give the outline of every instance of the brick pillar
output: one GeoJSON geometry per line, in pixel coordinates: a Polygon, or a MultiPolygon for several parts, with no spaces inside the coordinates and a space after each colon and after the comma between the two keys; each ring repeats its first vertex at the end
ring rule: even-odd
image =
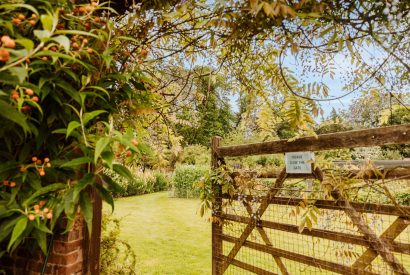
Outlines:
{"type": "MultiPolygon", "coordinates": [[[[84,248],[86,240],[85,236],[87,233],[83,219],[79,216],[76,220],[73,229],[68,233],[64,235],[55,235],[52,248],[49,256],[45,274],[51,274],[56,275],[60,274],[69,275],[77,275],[85,273],[84,268],[87,269],[87,265],[83,261],[88,257],[84,248]]],[[[0,269],[5,269],[7,274],[24,275],[40,275],[45,261],[45,256],[40,250],[34,251],[28,251],[28,249],[19,249],[10,257],[4,257],[0,261],[0,269]]]]}

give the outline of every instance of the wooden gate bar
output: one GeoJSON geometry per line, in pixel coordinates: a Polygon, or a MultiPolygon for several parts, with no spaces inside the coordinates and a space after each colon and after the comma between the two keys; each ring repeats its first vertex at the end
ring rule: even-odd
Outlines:
{"type": "MultiPolygon", "coordinates": [[[[231,262],[235,257],[238,252],[244,243],[255,227],[256,225],[255,221],[248,224],[242,233],[240,237],[233,247],[228,255],[228,261],[224,262],[223,266],[221,270],[223,275],[226,270],[231,262]]],[[[276,180],[274,186],[270,189],[268,194],[262,202],[259,207],[257,212],[261,217],[268,207],[272,198],[279,192],[279,189],[283,184],[287,176],[285,168],[281,174],[276,180]]]]}
{"type": "Polygon", "coordinates": [[[365,147],[396,144],[410,144],[410,124],[401,125],[361,130],[341,132],[300,138],[293,141],[283,140],[234,146],[220,147],[218,149],[219,156],[224,157],[244,156],[266,154],[273,154],[289,152],[308,151],[315,151],[346,148],[365,147]]]}
{"type": "MultiPolygon", "coordinates": [[[[298,226],[262,220],[261,219],[259,225],[263,228],[267,228],[275,230],[278,230],[294,234],[300,234],[329,240],[347,243],[368,247],[368,241],[361,235],[357,235],[320,229],[312,229],[310,230],[306,228],[300,233],[298,229],[298,226]]],[[[406,254],[410,254],[410,244],[403,243],[397,242],[392,242],[391,244],[394,252],[406,254]]],[[[250,222],[250,218],[235,215],[225,214],[221,214],[221,219],[242,223],[247,224],[250,222]]]]}
{"type": "MultiPolygon", "coordinates": [[[[238,260],[234,259],[231,262],[231,264],[243,269],[257,274],[264,275],[278,275],[278,274],[268,271],[262,269],[248,264],[238,260]]],[[[226,262],[227,260],[228,262],[228,257],[223,255],[221,255],[222,260],[226,262]]]]}
{"type": "MultiPolygon", "coordinates": [[[[372,272],[354,268],[336,263],[311,257],[288,251],[272,247],[267,246],[253,242],[249,241],[244,241],[243,246],[259,251],[264,252],[270,254],[274,254],[279,257],[288,259],[297,262],[323,269],[335,272],[341,274],[360,274],[373,275],[378,274],[372,272]]],[[[222,239],[229,242],[233,243],[237,243],[239,239],[231,236],[226,235],[222,235],[222,239]]]]}
{"type": "MultiPolygon", "coordinates": [[[[272,246],[272,244],[268,236],[263,228],[264,227],[257,226],[256,228],[263,240],[267,246],[272,246]]],[[[285,266],[280,258],[272,254],[273,257],[276,263],[281,271],[282,275],[289,275],[289,274],[285,266]]],[[[244,205],[249,215],[252,216],[253,212],[251,206],[245,201],[243,201],[243,205],[244,205]]],[[[250,219],[247,219],[247,224],[251,223],[250,219]]]]}
{"type": "MultiPolygon", "coordinates": [[[[399,274],[409,274],[400,261],[396,258],[392,252],[392,248],[390,244],[384,240],[378,237],[362,218],[361,214],[352,207],[348,201],[344,201],[345,212],[350,218],[353,223],[369,242],[370,247],[380,255],[383,259],[393,270],[395,272],[399,274]]],[[[330,193],[336,200],[344,198],[336,189],[330,193]]]]}
{"type": "MultiPolygon", "coordinates": [[[[212,224],[212,255],[214,255],[212,258],[212,274],[218,274],[221,267],[221,261],[214,257],[216,255],[222,255],[223,253],[222,241],[220,237],[222,235],[223,229],[221,222],[213,221],[212,224]]],[[[211,142],[212,146],[211,147],[211,168],[215,170],[218,168],[223,160],[217,155],[216,148],[220,145],[221,137],[214,137],[211,142]]],[[[213,210],[212,216],[213,218],[221,213],[222,209],[222,199],[220,190],[220,186],[212,182],[212,187],[216,193],[216,197],[214,202],[212,205],[212,212],[213,210]]]]}
{"type": "MultiPolygon", "coordinates": [[[[406,213],[410,213],[410,206],[402,206],[398,207],[393,205],[379,204],[368,203],[350,202],[350,206],[352,206],[357,212],[387,215],[398,216],[406,216],[406,213]]],[[[332,200],[316,200],[315,203],[311,203],[318,208],[324,209],[335,210],[339,210],[344,211],[346,208],[345,202],[342,200],[338,201],[332,200]]],[[[274,204],[290,206],[295,206],[301,204],[299,203],[305,200],[300,198],[282,197],[275,197],[271,199],[270,204],[274,204]]],[[[250,201],[252,200],[252,196],[243,196],[244,200],[250,201]]],[[[221,195],[225,199],[231,199],[228,195],[221,195]]],[[[231,198],[235,200],[239,197],[235,195],[231,198]]],[[[264,197],[262,197],[257,200],[262,201],[264,197]]]]}
{"type": "MultiPolygon", "coordinates": [[[[407,228],[409,221],[401,217],[398,217],[383,233],[380,237],[380,239],[393,246],[393,252],[394,250],[393,242],[395,238],[396,238],[407,228]]],[[[368,248],[355,262],[352,266],[357,268],[361,268],[363,269],[365,268],[378,256],[378,252],[371,248],[368,248]]]]}

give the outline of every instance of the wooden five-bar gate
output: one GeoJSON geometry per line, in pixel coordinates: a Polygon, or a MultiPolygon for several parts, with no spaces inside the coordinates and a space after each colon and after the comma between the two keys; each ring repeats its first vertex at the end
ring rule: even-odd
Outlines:
{"type": "MultiPolygon", "coordinates": [[[[329,174],[319,167],[313,166],[311,174],[288,174],[285,169],[277,171],[252,172],[248,179],[256,181],[271,181],[262,188],[258,188],[252,193],[240,193],[230,196],[219,192],[213,205],[212,244],[212,274],[219,274],[367,274],[408,274],[410,270],[410,229],[408,228],[410,207],[398,204],[389,191],[409,187],[410,167],[405,161],[397,162],[384,161],[377,164],[379,170],[368,170],[358,167],[361,162],[356,163],[348,169],[347,178],[355,178],[350,184],[359,190],[347,200],[343,191],[338,189],[337,184],[332,185],[332,189],[325,197],[322,188],[315,188],[328,180],[329,174]],[[301,189],[301,182],[307,186],[314,179],[313,188],[301,189]],[[365,181],[361,185],[357,181],[365,181]]],[[[212,141],[212,166],[214,170],[225,164],[233,157],[307,151],[317,151],[410,143],[410,125],[400,125],[380,128],[336,133],[302,138],[292,141],[283,140],[270,142],[233,146],[220,146],[221,138],[215,137],[212,141]]],[[[230,173],[235,182],[235,175],[243,175],[244,171],[238,172],[230,173]]],[[[338,177],[330,179],[337,183],[338,177]]]]}

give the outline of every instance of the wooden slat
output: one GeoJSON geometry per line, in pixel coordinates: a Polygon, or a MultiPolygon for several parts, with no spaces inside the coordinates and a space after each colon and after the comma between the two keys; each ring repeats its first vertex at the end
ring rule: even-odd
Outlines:
{"type": "MultiPolygon", "coordinates": [[[[361,214],[347,201],[343,201],[344,211],[361,234],[363,234],[366,239],[369,240],[369,245],[372,250],[376,251],[383,259],[392,269],[395,273],[402,274],[409,274],[406,269],[397,257],[393,253],[391,244],[382,238],[378,237],[374,231],[366,222],[361,214]]],[[[342,202],[343,196],[338,190],[333,190],[331,193],[332,197],[339,203],[342,202]]],[[[354,266],[351,267],[354,268],[354,266]]]]}
{"type": "MultiPolygon", "coordinates": [[[[295,234],[299,234],[341,242],[368,247],[369,243],[363,236],[327,230],[319,229],[315,229],[309,230],[306,228],[300,233],[298,229],[298,226],[294,225],[280,223],[262,220],[261,219],[259,223],[262,228],[267,228],[291,233],[295,234]]],[[[410,244],[396,242],[392,242],[393,251],[399,253],[410,254],[410,244]]],[[[249,223],[250,218],[246,217],[227,214],[224,214],[219,217],[222,219],[242,223],[249,223]]]]}
{"type": "MultiPolygon", "coordinates": [[[[368,271],[357,269],[342,265],[337,263],[319,259],[280,249],[264,245],[249,241],[245,241],[243,245],[246,247],[263,252],[270,254],[274,254],[279,257],[284,258],[301,263],[308,265],[314,266],[318,268],[327,270],[342,274],[366,274],[372,275],[377,274],[368,271]]],[[[222,239],[229,242],[234,243],[238,242],[238,238],[226,235],[222,235],[222,239]]]]}
{"type": "MultiPolygon", "coordinates": [[[[391,246],[393,242],[395,238],[396,238],[407,228],[409,221],[401,217],[398,217],[383,233],[380,237],[381,240],[389,244],[391,246]]],[[[373,260],[377,258],[378,254],[379,253],[370,247],[354,262],[352,266],[357,268],[361,268],[363,269],[370,265],[373,260]]],[[[393,246],[393,250],[394,252],[394,248],[393,246]]]]}
{"type": "MultiPolygon", "coordinates": [[[[217,222],[212,222],[212,264],[212,274],[215,275],[223,274],[219,272],[221,269],[221,263],[213,256],[216,255],[222,254],[222,241],[220,237],[222,233],[222,224],[217,222]]],[[[216,148],[219,146],[221,139],[220,137],[213,137],[211,143],[212,143],[211,150],[211,169],[217,169],[220,164],[220,159],[216,153],[216,148]]],[[[220,190],[213,181],[212,186],[216,193],[216,198],[212,206],[213,211],[213,215],[221,213],[222,205],[222,200],[220,194],[220,190]]]]}
{"type": "MultiPolygon", "coordinates": [[[[379,204],[368,203],[350,202],[350,205],[357,211],[363,213],[368,213],[388,215],[399,216],[407,217],[406,213],[410,213],[410,206],[400,206],[402,210],[397,207],[393,205],[379,204]]],[[[314,204],[317,207],[323,209],[339,210],[343,211],[346,207],[345,203],[344,201],[322,200],[316,200],[314,204]]],[[[300,198],[280,197],[273,197],[270,202],[272,204],[295,206],[300,204],[300,202],[305,200],[300,198]]],[[[253,196],[242,196],[248,201],[252,201],[253,196]]],[[[221,196],[225,199],[231,199],[228,195],[221,196]]],[[[233,200],[237,200],[237,195],[232,197],[233,200]]],[[[256,201],[261,201],[263,198],[258,197],[256,201]]]]}
{"type": "MultiPolygon", "coordinates": [[[[384,174],[384,179],[410,179],[410,167],[391,167],[387,169],[380,169],[379,171],[384,174]]],[[[375,170],[348,170],[343,176],[348,178],[367,179],[382,179],[381,175],[373,171],[375,170]]],[[[238,176],[242,174],[246,176],[258,178],[265,178],[267,179],[276,178],[281,171],[277,168],[276,170],[260,172],[247,171],[241,172],[236,171],[231,173],[231,175],[233,178],[238,176]]],[[[287,178],[301,179],[306,178],[314,178],[313,174],[289,174],[287,178]]]]}
{"type": "Polygon", "coordinates": [[[250,156],[249,155],[269,154],[304,151],[315,151],[346,148],[365,147],[398,144],[410,144],[410,124],[406,124],[404,125],[393,126],[378,128],[341,132],[329,134],[300,138],[294,141],[282,140],[277,141],[260,143],[232,146],[219,147],[217,151],[221,157],[250,156]]]}
{"type": "MultiPolygon", "coordinates": [[[[233,259],[232,261],[231,259],[231,264],[248,271],[252,272],[256,274],[265,275],[277,275],[279,274],[268,271],[262,269],[251,265],[235,259],[233,259]]],[[[230,259],[228,257],[220,254],[218,257],[222,260],[226,262],[230,259]]]]}

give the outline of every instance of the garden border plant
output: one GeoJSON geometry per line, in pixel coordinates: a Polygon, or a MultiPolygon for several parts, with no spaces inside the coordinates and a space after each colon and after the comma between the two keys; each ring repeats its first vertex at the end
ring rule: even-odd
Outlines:
{"type": "Polygon", "coordinates": [[[47,237],[56,231],[56,224],[64,217],[67,221],[63,233],[68,232],[73,225],[79,210],[84,218],[90,235],[93,218],[93,205],[88,190],[95,189],[102,199],[115,208],[110,191],[120,189],[117,183],[103,173],[103,169],[109,169],[123,177],[132,179],[132,175],[126,167],[116,162],[116,158],[125,158],[139,157],[144,149],[137,141],[132,131],[120,132],[113,128],[113,118],[118,111],[118,104],[126,105],[143,94],[149,93],[150,80],[137,65],[118,67],[118,59],[129,54],[129,43],[138,44],[137,40],[115,34],[114,23],[109,16],[116,13],[107,4],[87,1],[61,1],[27,0],[0,4],[0,153],[0,256],[10,254],[23,244],[36,245],[46,254],[47,237]]]}

